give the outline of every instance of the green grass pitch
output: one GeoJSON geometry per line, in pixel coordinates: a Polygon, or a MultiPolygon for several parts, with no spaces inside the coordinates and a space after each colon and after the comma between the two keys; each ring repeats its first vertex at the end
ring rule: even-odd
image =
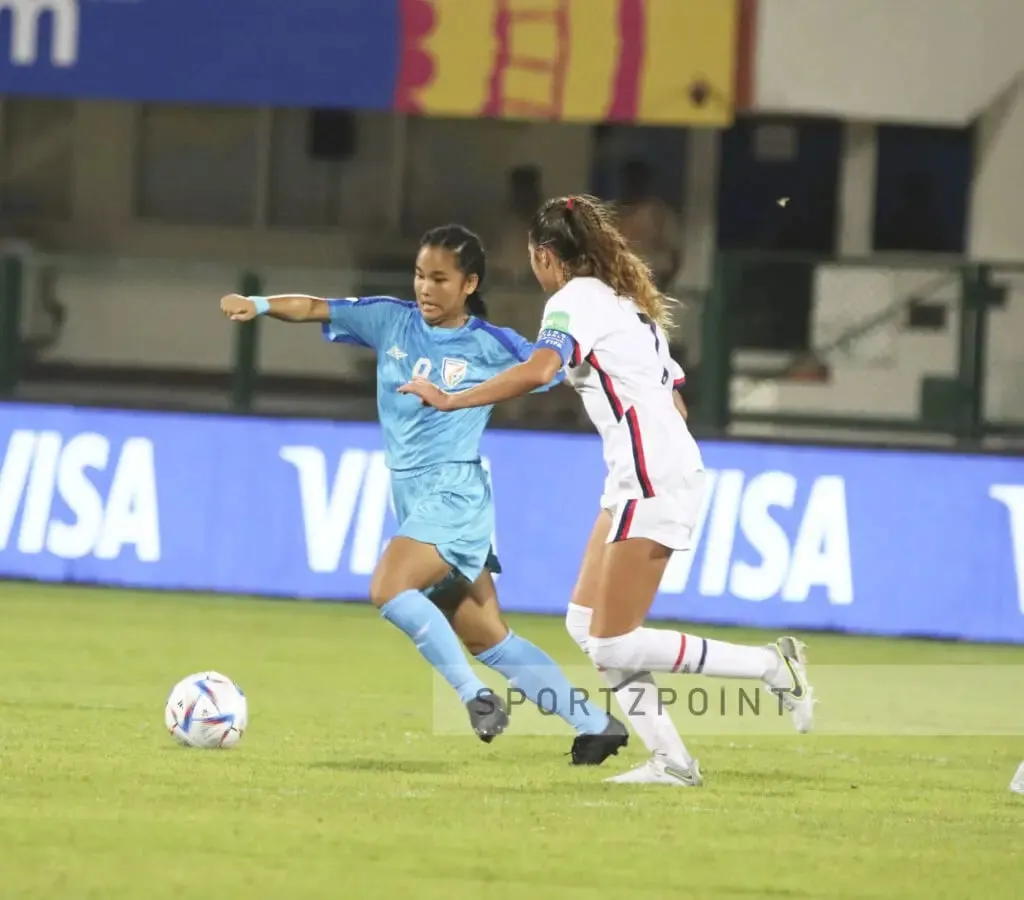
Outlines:
{"type": "MultiPolygon", "coordinates": [[[[4,584],[0,597],[0,898],[146,900],[201,895],[283,900],[314,898],[545,900],[833,898],[1016,898],[1024,889],[1024,799],[1006,788],[1024,753],[1024,695],[977,687],[950,716],[981,708],[989,736],[815,733],[810,735],[691,733],[689,743],[705,769],[707,785],[698,790],[606,785],[601,779],[644,759],[638,741],[599,770],[568,767],[569,729],[554,727],[536,737],[509,732],[487,747],[470,736],[436,735],[432,677],[412,645],[365,607],[4,584]],[[227,752],[176,747],[163,725],[163,703],[172,683],[191,672],[213,668],[236,678],[250,697],[250,727],[239,746],[227,752]]],[[[812,666],[861,666],[873,708],[901,695],[900,672],[1002,667],[1008,683],[1020,684],[1024,649],[808,635],[812,666]]],[[[510,624],[572,667],[585,663],[557,618],[510,617],[510,624]]],[[[694,629],[726,639],[764,642],[768,635],[735,630],[694,629]]]]}

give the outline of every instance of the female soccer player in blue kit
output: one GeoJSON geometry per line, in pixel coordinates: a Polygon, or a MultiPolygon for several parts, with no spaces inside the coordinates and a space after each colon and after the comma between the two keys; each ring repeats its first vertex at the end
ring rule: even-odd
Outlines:
{"type": "MultiPolygon", "coordinates": [[[[578,732],[571,750],[572,764],[597,765],[626,745],[629,733],[623,724],[596,705],[582,703],[551,657],[501,623],[493,584],[487,571],[494,517],[489,477],[481,465],[479,444],[492,410],[482,407],[451,416],[435,411],[397,389],[414,377],[429,379],[448,389],[477,384],[531,357],[532,345],[514,331],[490,325],[466,310],[478,301],[485,272],[485,253],[477,236],[461,226],[451,225],[428,231],[422,239],[415,268],[415,303],[386,296],[330,300],[302,295],[266,297],[224,296],[220,308],[230,320],[244,322],[262,314],[289,323],[320,322],[326,340],[373,348],[378,354],[378,406],[399,529],[382,554],[371,581],[370,598],[383,617],[408,635],[425,658],[445,677],[466,705],[474,732],[487,743],[507,728],[508,714],[505,704],[472,671],[450,621],[425,592],[441,587],[450,595],[453,583],[463,595],[451,619],[478,660],[506,677],[533,702],[552,708],[578,732]]],[[[545,390],[562,380],[557,377],[538,389],[545,390]]]]}

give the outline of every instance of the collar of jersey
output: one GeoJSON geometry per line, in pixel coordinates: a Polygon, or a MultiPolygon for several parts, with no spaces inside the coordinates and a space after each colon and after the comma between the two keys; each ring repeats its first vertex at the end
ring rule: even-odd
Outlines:
{"type": "Polygon", "coordinates": [[[461,326],[454,328],[447,328],[429,325],[420,315],[419,320],[422,328],[436,339],[445,340],[453,339],[456,336],[480,327],[481,321],[473,316],[469,316],[466,322],[461,326]]]}

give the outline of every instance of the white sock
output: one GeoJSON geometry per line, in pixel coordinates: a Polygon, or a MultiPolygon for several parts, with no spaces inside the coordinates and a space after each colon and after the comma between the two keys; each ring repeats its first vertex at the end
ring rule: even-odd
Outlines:
{"type": "MultiPolygon", "coordinates": [[[[603,678],[611,689],[622,712],[649,751],[686,766],[693,761],[671,718],[652,675],[647,671],[626,671],[613,669],[599,669],[603,678]]],[[[570,602],[566,617],[567,631],[586,654],[592,610],[570,602]]]]}
{"type": "Polygon", "coordinates": [[[662,697],[652,674],[648,671],[628,672],[617,669],[603,669],[601,674],[611,689],[619,707],[646,747],[653,754],[660,755],[688,767],[693,760],[670,716],[668,708],[670,697],[662,697]]]}
{"type": "Polygon", "coordinates": [[[702,674],[715,677],[759,679],[767,682],[773,686],[784,687],[789,685],[789,678],[782,673],[778,653],[772,648],[738,645],[662,629],[639,628],[630,633],[610,638],[588,637],[588,653],[598,666],[636,670],[690,674],[702,674]]]}

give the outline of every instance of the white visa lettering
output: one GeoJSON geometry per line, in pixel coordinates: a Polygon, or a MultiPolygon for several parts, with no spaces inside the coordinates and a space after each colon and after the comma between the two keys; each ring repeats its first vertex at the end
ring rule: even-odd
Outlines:
{"type": "MultiPolygon", "coordinates": [[[[989,497],[1006,506],[1009,516],[1009,532],[1016,585],[1018,610],[1024,615],[1024,485],[1004,484],[996,484],[989,487],[989,497]]],[[[2,516],[0,516],[0,537],[2,537],[2,516]]],[[[0,481],[0,496],[2,496],[2,481],[0,481]]]]}
{"type": "Polygon", "coordinates": [[[694,528],[693,551],[673,554],[660,588],[665,593],[683,593],[687,588],[698,551],[704,549],[698,587],[700,595],[710,597],[729,595],[755,603],[777,597],[788,602],[805,602],[814,587],[824,588],[830,604],[847,605],[854,601],[845,483],[840,476],[823,476],[815,479],[793,542],[773,510],[794,510],[799,485],[792,474],[779,471],[762,472],[747,481],[742,470],[708,471],[706,500],[694,528]],[[757,563],[734,558],[737,533],[743,537],[757,555],[757,563]]]}
{"type": "Polygon", "coordinates": [[[383,540],[384,528],[391,499],[391,480],[383,452],[372,452],[365,474],[354,537],[350,567],[352,574],[367,576],[371,575],[385,546],[383,540]]]}
{"type": "Polygon", "coordinates": [[[93,553],[98,559],[116,559],[124,546],[134,546],[138,559],[143,562],[158,562],[161,557],[161,543],[154,446],[151,440],[135,437],[126,440],[122,447],[108,493],[102,531],[93,553]]]}
{"type": "Polygon", "coordinates": [[[352,523],[370,454],[362,450],[347,450],[341,455],[332,485],[328,489],[326,461],[323,452],[315,446],[285,446],[279,452],[280,457],[295,467],[298,477],[308,563],[312,572],[331,573],[337,571],[344,546],[352,523]]]}
{"type": "Polygon", "coordinates": [[[145,438],[128,438],[118,454],[109,489],[104,497],[90,472],[106,472],[111,462],[111,446],[108,438],[98,433],[79,433],[65,443],[58,432],[19,430],[12,433],[0,470],[0,552],[9,547],[20,509],[21,516],[16,545],[17,552],[31,556],[45,551],[63,559],[78,559],[90,556],[109,561],[118,558],[126,547],[132,547],[141,562],[159,562],[161,555],[159,508],[152,441],[145,438]],[[55,499],[66,505],[69,516],[54,512],[55,499]]]}

